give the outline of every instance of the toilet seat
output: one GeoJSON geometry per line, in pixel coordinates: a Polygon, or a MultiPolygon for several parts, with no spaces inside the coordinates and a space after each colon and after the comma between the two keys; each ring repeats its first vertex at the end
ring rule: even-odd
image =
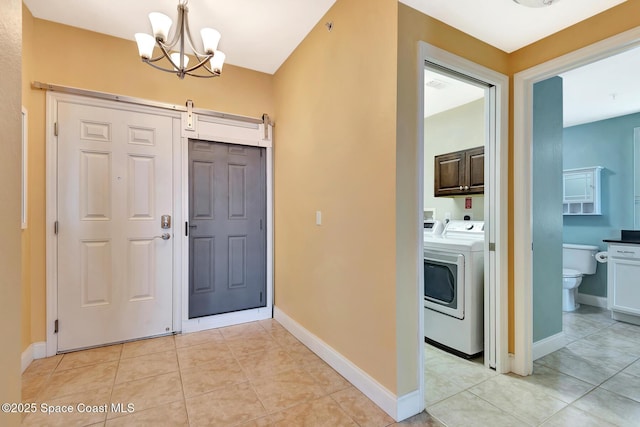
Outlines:
{"type": "Polygon", "coordinates": [[[583,276],[581,275],[583,274],[578,271],[573,269],[566,268],[563,268],[563,278],[575,278],[583,276]]]}

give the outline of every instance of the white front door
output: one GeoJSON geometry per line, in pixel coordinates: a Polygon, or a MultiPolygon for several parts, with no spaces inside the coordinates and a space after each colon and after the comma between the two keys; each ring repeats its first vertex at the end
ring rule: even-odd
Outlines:
{"type": "Polygon", "coordinates": [[[161,229],[161,215],[172,215],[172,118],[114,108],[90,106],[69,102],[58,102],[58,174],[57,178],[58,210],[58,352],[162,334],[172,331],[173,229],[161,229]],[[163,240],[160,236],[168,232],[169,240],[163,240]]]}

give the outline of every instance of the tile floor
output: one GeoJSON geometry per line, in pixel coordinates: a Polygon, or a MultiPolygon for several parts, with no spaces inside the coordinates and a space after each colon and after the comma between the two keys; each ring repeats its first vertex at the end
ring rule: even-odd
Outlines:
{"type": "Polygon", "coordinates": [[[566,347],[535,361],[533,376],[499,375],[483,366],[480,361],[464,360],[427,345],[425,378],[427,411],[401,423],[396,423],[349,383],[310,351],[274,320],[270,320],[195,333],[144,340],[35,360],[23,374],[23,401],[56,408],[71,404],[74,413],[48,415],[39,411],[23,417],[23,425],[80,426],[201,426],[378,426],[401,425],[426,426],[621,426],[640,425],[640,327],[612,321],[604,310],[583,306],[577,313],[564,313],[564,327],[569,343],[566,347]],[[122,412],[98,412],[105,406],[122,404],[122,412]],[[97,411],[78,413],[78,402],[97,411]],[[134,412],[128,413],[128,404],[133,404],[134,412]]]}
{"type": "MultiPolygon", "coordinates": [[[[75,413],[49,415],[40,411],[24,416],[23,425],[44,426],[249,426],[394,426],[394,421],[347,381],[309,350],[273,319],[208,331],[144,340],[60,355],[34,361],[23,374],[23,402],[36,402],[39,409],[43,403],[51,407],[71,405],[75,413]],[[78,413],[78,403],[101,410],[102,405],[123,404],[121,412],[78,413]],[[133,404],[133,413],[127,413],[128,404],[133,404]]],[[[425,413],[411,420],[429,426],[430,417],[425,413]]]]}
{"type": "Polygon", "coordinates": [[[481,360],[469,361],[458,358],[433,347],[427,346],[425,376],[427,413],[447,426],[581,426],[640,426],[640,327],[611,320],[609,311],[584,305],[575,312],[563,314],[563,324],[568,346],[534,361],[534,375],[527,377],[520,377],[514,374],[500,375],[483,367],[481,360]]]}

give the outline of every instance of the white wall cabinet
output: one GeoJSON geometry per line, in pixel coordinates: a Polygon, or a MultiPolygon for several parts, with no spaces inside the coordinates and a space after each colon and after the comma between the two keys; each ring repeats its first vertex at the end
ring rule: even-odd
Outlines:
{"type": "Polygon", "coordinates": [[[585,168],[569,169],[563,171],[563,215],[601,215],[601,172],[604,167],[598,166],[585,168]]]}

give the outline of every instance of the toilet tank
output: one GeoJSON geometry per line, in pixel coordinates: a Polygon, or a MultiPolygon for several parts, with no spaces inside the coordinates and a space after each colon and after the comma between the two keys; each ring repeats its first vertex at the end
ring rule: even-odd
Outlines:
{"type": "Polygon", "coordinates": [[[599,247],[592,245],[584,245],[563,243],[563,268],[568,268],[576,270],[584,274],[594,274],[596,271],[597,263],[594,255],[599,251],[599,247]]]}

